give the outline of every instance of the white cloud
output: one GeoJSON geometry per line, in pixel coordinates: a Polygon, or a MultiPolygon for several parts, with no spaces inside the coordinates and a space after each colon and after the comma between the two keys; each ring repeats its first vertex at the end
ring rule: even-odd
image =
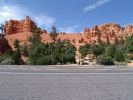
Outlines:
{"type": "Polygon", "coordinates": [[[43,26],[45,28],[51,28],[51,26],[53,26],[55,22],[55,19],[49,16],[45,15],[40,15],[42,16],[38,16],[34,17],[34,20],[37,22],[38,26],[41,26],[39,27],[43,26]]]}
{"type": "Polygon", "coordinates": [[[25,8],[23,8],[17,5],[11,5],[13,6],[9,5],[0,5],[0,23],[3,23],[8,20],[13,19],[19,20],[24,19],[25,16],[31,16],[34,21],[36,22],[39,27],[42,27],[47,29],[51,27],[55,22],[55,19],[45,14],[42,14],[42,16],[35,14],[32,13],[32,12],[25,8]]]}
{"type": "Polygon", "coordinates": [[[79,28],[79,25],[75,25],[71,27],[58,28],[58,29],[60,32],[73,33],[77,32],[77,28],[79,28]]]}
{"type": "Polygon", "coordinates": [[[133,27],[133,23],[127,23],[129,24],[125,24],[121,25],[121,27],[125,27],[125,28],[130,25],[132,25],[133,27]]]}
{"type": "Polygon", "coordinates": [[[14,6],[1,6],[0,9],[0,23],[2,23],[7,20],[12,19],[20,19],[24,16],[25,16],[27,12],[22,10],[22,8],[21,8],[16,5],[14,6]]]}
{"type": "Polygon", "coordinates": [[[84,12],[88,12],[96,9],[97,8],[102,6],[110,2],[112,0],[98,0],[98,1],[91,5],[86,6],[83,10],[84,12]]]}

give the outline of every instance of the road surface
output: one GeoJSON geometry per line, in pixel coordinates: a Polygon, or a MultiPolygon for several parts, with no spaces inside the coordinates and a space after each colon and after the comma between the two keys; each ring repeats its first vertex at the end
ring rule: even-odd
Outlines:
{"type": "Polygon", "coordinates": [[[93,68],[93,66],[85,67],[80,67],[77,69],[74,67],[70,67],[60,68],[62,67],[55,68],[54,66],[50,67],[40,66],[0,66],[0,100],[133,100],[133,69],[129,69],[122,67],[123,68],[118,68],[118,66],[116,66],[105,68],[93,68]]]}

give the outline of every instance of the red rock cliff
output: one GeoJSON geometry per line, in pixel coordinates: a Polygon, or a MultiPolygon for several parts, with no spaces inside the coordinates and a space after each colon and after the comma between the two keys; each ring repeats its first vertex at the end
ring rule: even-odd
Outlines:
{"type": "MultiPolygon", "coordinates": [[[[97,44],[100,41],[105,43],[110,42],[112,44],[114,43],[118,40],[125,39],[125,37],[133,34],[133,25],[128,25],[127,27],[123,28],[119,25],[114,23],[109,23],[101,25],[96,25],[90,29],[89,28],[85,28],[82,34],[76,34],[78,33],[70,34],[63,32],[65,33],[60,33],[57,38],[57,39],[64,40],[69,40],[78,48],[85,43],[97,44]]],[[[35,28],[37,27],[35,23],[27,16],[25,19],[20,21],[14,20],[7,21],[5,24],[5,37],[9,42],[12,48],[12,45],[15,39],[17,39],[21,41],[22,42],[27,41],[27,37],[30,36],[34,29],[35,28]]],[[[46,30],[44,30],[42,36],[42,42],[48,43],[46,42],[51,42],[52,40],[46,30]]]]}
{"type": "Polygon", "coordinates": [[[28,17],[30,16],[26,16],[25,20],[17,21],[19,20],[10,20],[5,22],[5,26],[4,31],[5,35],[9,35],[18,33],[23,32],[32,32],[34,29],[35,28],[37,27],[35,23],[28,17]]]}
{"type": "Polygon", "coordinates": [[[0,55],[4,53],[5,53],[6,50],[11,49],[11,48],[8,43],[8,42],[5,38],[1,38],[0,41],[0,55]]]}
{"type": "Polygon", "coordinates": [[[133,25],[128,25],[127,27],[123,28],[119,25],[117,24],[111,23],[107,23],[109,24],[105,24],[98,26],[97,25],[95,26],[91,29],[87,29],[86,27],[83,33],[84,38],[86,42],[94,43],[98,43],[99,39],[103,42],[106,43],[106,42],[110,42],[112,44],[116,42],[116,40],[126,39],[124,38],[127,36],[129,36],[133,34],[133,25]]]}

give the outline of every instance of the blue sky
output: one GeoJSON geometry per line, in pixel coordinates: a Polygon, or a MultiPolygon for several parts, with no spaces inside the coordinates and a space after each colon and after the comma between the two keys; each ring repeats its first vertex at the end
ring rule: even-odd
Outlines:
{"type": "Polygon", "coordinates": [[[110,22],[121,24],[122,26],[133,23],[133,0],[0,0],[0,23],[2,23],[6,20],[13,19],[22,19],[26,16],[28,15],[32,17],[32,18],[37,24],[39,26],[48,30],[49,31],[51,27],[51,26],[55,25],[57,27],[58,31],[63,31],[71,33],[78,32],[82,32],[84,28],[88,27],[90,28],[95,25],[98,25],[110,22]]]}

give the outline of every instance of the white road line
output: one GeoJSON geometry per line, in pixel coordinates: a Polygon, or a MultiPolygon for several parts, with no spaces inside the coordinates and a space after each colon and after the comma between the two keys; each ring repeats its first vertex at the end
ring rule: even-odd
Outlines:
{"type": "Polygon", "coordinates": [[[0,74],[4,74],[15,75],[133,75],[133,73],[66,73],[68,72],[64,73],[66,72],[62,73],[25,73],[21,72],[23,73],[19,72],[0,72],[0,74]]]}
{"type": "MultiPolygon", "coordinates": [[[[44,67],[38,66],[40,67],[36,66],[38,67],[19,67],[15,66],[17,67],[0,67],[1,68],[81,68],[79,67],[44,67]]],[[[80,67],[83,68],[90,68],[88,67],[80,67]]],[[[94,68],[94,67],[93,66],[93,68],[94,68]]]]}
{"type": "Polygon", "coordinates": [[[117,70],[115,71],[124,70],[129,70],[133,71],[133,69],[131,68],[93,68],[95,67],[87,68],[12,68],[14,67],[10,68],[3,68],[5,67],[1,68],[0,69],[28,69],[26,70],[32,69],[30,70],[35,69],[41,69],[39,70],[45,69],[43,70],[47,69],[46,70],[48,69],[53,70],[78,70],[82,69],[95,70],[117,70]]]}

